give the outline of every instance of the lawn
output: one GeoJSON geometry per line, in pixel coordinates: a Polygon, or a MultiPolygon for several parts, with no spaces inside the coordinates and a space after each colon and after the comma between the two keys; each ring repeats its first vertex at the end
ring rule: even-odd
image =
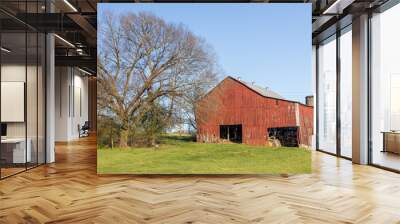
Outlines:
{"type": "Polygon", "coordinates": [[[126,149],[114,148],[99,148],[97,152],[97,170],[99,174],[286,174],[311,173],[311,152],[307,149],[288,147],[271,148],[271,147],[252,146],[240,144],[209,144],[192,142],[187,137],[167,136],[162,139],[162,144],[157,148],[130,148],[126,149]]]}

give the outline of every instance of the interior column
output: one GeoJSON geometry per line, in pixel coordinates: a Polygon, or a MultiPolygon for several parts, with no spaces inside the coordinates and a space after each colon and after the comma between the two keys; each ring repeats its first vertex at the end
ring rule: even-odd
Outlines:
{"type": "Polygon", "coordinates": [[[359,164],[368,164],[368,15],[364,14],[353,19],[352,28],[352,91],[353,98],[352,101],[352,162],[359,164]]]}
{"type": "MultiPolygon", "coordinates": [[[[54,34],[50,33],[46,35],[46,95],[46,163],[50,163],[55,162],[55,147],[54,143],[55,127],[55,45],[54,34]]],[[[46,3],[46,12],[53,12],[54,8],[53,4],[48,0],[46,3]]]]}

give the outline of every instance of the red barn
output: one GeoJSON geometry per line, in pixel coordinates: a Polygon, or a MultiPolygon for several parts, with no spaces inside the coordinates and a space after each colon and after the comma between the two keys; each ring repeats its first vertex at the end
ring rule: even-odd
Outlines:
{"type": "Polygon", "coordinates": [[[313,132],[313,107],[298,102],[287,100],[270,90],[228,76],[222,81],[205,96],[196,103],[197,142],[220,142],[226,139],[227,141],[257,145],[268,145],[272,139],[277,140],[283,145],[288,146],[310,146],[313,132]]]}

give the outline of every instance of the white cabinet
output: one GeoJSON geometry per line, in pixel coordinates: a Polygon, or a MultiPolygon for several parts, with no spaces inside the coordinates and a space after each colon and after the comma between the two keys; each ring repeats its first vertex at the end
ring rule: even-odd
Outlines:
{"type": "Polygon", "coordinates": [[[26,138],[10,138],[8,139],[2,139],[1,142],[2,145],[7,145],[7,147],[11,147],[12,151],[12,163],[20,163],[31,162],[32,160],[32,152],[31,154],[32,143],[31,139],[28,138],[26,142],[25,142],[25,139],[26,138]],[[26,151],[25,150],[25,143],[28,143],[27,144],[26,151]]]}

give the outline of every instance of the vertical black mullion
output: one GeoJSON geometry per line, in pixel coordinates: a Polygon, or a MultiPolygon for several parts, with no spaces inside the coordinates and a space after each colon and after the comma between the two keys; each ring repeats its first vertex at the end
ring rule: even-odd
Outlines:
{"type": "Polygon", "coordinates": [[[341,33],[339,29],[340,28],[336,28],[338,29],[336,33],[336,154],[341,157],[341,113],[340,115],[341,110],[340,106],[341,100],[340,94],[341,74],[340,53],[340,39],[341,33]]]}
{"type": "MultiPolygon", "coordinates": [[[[44,163],[47,163],[47,150],[48,152],[47,145],[48,145],[47,140],[47,94],[47,78],[48,80],[47,74],[48,76],[47,67],[47,46],[48,42],[47,37],[48,39],[48,34],[46,31],[44,34],[44,57],[43,55],[44,61],[44,137],[43,135],[44,141],[44,163]]],[[[44,5],[45,3],[45,13],[49,12],[48,11],[48,0],[45,0],[44,5]]]]}
{"type": "Polygon", "coordinates": [[[73,118],[75,118],[75,114],[76,116],[75,111],[75,71],[74,67],[71,67],[72,71],[72,86],[71,90],[72,94],[72,110],[73,118]]]}
{"type": "Polygon", "coordinates": [[[368,156],[368,164],[373,164],[372,139],[372,96],[371,98],[372,90],[372,85],[371,81],[372,77],[371,78],[372,72],[372,65],[371,61],[372,53],[372,31],[371,27],[372,13],[371,11],[368,12],[367,29],[367,48],[368,46],[367,52],[368,50],[367,57],[367,67],[368,65],[367,74],[367,116],[368,122],[367,126],[368,156]]]}
{"type": "MultiPolygon", "coordinates": [[[[36,120],[36,160],[36,166],[38,166],[39,162],[39,136],[38,138],[39,132],[39,89],[39,69],[38,71],[39,63],[39,33],[40,32],[36,31],[36,55],[37,59],[36,64],[36,120]]],[[[39,9],[38,4],[39,6],[39,1],[37,0],[36,3],[36,13],[39,14],[39,9]]]]}
{"type": "MultiPolygon", "coordinates": [[[[48,126],[47,119],[47,81],[48,77],[47,66],[47,46],[48,42],[47,37],[48,39],[48,34],[46,31],[44,34],[44,57],[43,55],[44,63],[44,107],[44,137],[43,135],[44,141],[44,163],[47,163],[47,150],[48,152],[47,145],[48,145],[47,140],[47,124],[48,126]]],[[[47,10],[47,1],[46,3],[46,12],[47,10]]]]}
{"type": "Polygon", "coordinates": [[[316,97],[315,102],[316,112],[315,117],[316,115],[315,123],[316,121],[316,148],[318,151],[319,147],[319,46],[317,43],[316,48],[316,86],[316,97]]]}

